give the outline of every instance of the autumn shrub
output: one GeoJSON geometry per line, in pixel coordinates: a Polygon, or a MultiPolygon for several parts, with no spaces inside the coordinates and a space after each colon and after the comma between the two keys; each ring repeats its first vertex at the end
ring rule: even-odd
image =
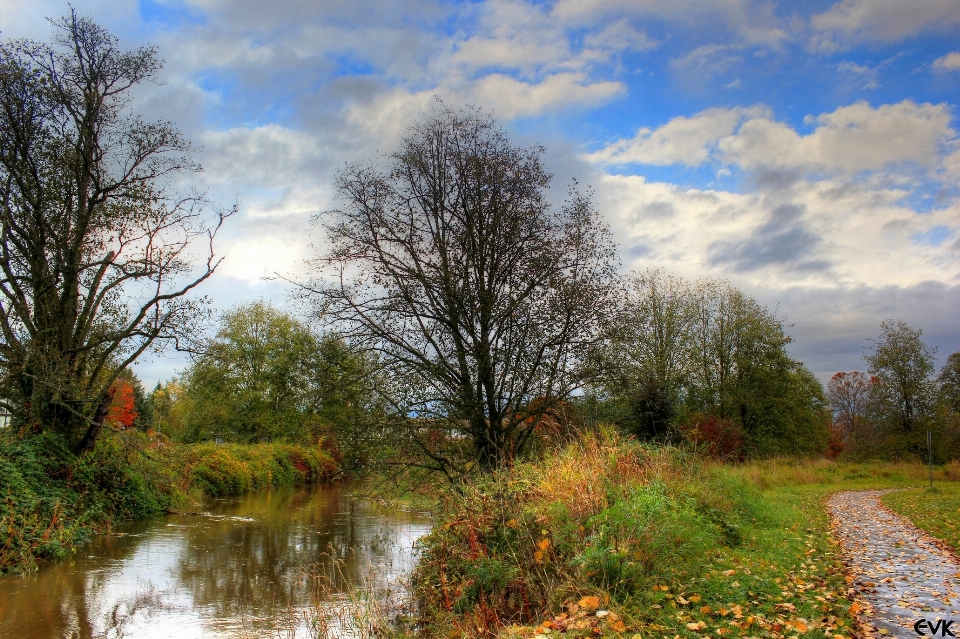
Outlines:
{"type": "Polygon", "coordinates": [[[684,438],[695,445],[703,453],[715,459],[720,459],[732,461],[741,461],[744,457],[744,433],[742,428],[735,420],[714,415],[697,413],[690,416],[679,425],[679,429],[684,438]]]}
{"type": "Polygon", "coordinates": [[[216,496],[236,495],[254,489],[263,489],[281,486],[295,486],[332,481],[339,476],[339,468],[333,456],[321,442],[315,446],[279,443],[246,445],[240,444],[198,444],[185,446],[188,452],[185,490],[198,489],[205,495],[216,496]]]}
{"type": "Polygon", "coordinates": [[[592,593],[624,599],[649,591],[649,585],[689,570],[713,547],[740,544],[739,528],[742,518],[762,516],[754,490],[711,463],[673,448],[658,448],[602,430],[538,461],[523,463],[481,479],[446,498],[439,509],[434,530],[421,541],[422,556],[411,582],[429,628],[445,628],[458,636],[483,636],[507,624],[529,622],[566,600],[592,593]]]}

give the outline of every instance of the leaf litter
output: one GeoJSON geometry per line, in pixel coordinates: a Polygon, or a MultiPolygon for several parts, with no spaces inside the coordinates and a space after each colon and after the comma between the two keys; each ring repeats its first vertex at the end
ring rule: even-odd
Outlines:
{"type": "Polygon", "coordinates": [[[849,572],[848,594],[856,599],[849,612],[858,616],[865,636],[917,637],[913,624],[920,620],[956,619],[960,613],[960,565],[952,554],[942,548],[939,541],[923,532],[907,519],[891,512],[880,503],[879,498],[890,490],[840,492],[830,497],[826,505],[832,517],[833,532],[841,547],[849,572]]]}

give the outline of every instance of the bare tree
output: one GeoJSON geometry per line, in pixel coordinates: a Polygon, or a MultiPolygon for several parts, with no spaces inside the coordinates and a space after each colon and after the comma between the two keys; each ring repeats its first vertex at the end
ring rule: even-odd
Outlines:
{"type": "Polygon", "coordinates": [[[76,451],[90,450],[101,432],[113,379],[147,349],[187,335],[205,305],[184,296],[212,274],[218,262],[213,255],[212,239],[229,211],[207,215],[201,195],[182,195],[172,188],[169,181],[180,172],[200,170],[189,158],[190,145],[169,122],[146,123],[130,111],[130,92],[137,84],[153,80],[162,66],[153,48],[121,51],[116,38],[89,19],[72,13],[54,23],[54,47],[30,41],[10,41],[0,45],[0,237],[0,363],[4,377],[3,401],[36,428],[59,431],[76,451]],[[206,264],[196,271],[189,254],[197,239],[206,246],[206,264]]]}
{"type": "Polygon", "coordinates": [[[389,166],[385,172],[370,164],[348,165],[336,177],[340,208],[325,214],[329,250],[313,263],[315,279],[304,286],[305,294],[317,304],[318,316],[339,326],[350,339],[374,351],[393,372],[400,393],[394,394],[397,413],[408,418],[408,431],[432,467],[453,477],[475,465],[491,470],[522,453],[536,421],[530,413],[543,413],[582,384],[581,351],[600,336],[600,320],[606,312],[616,272],[615,245],[588,197],[573,188],[564,207],[554,208],[544,194],[551,178],[541,163],[542,148],[514,148],[496,122],[476,109],[456,111],[442,105],[411,127],[397,150],[385,158],[389,166]]]}

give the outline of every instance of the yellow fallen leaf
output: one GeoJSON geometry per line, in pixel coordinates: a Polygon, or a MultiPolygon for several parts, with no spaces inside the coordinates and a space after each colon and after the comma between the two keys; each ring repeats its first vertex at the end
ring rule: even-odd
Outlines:
{"type": "Polygon", "coordinates": [[[801,620],[796,620],[794,621],[789,621],[785,622],[785,625],[796,630],[799,633],[804,633],[808,631],[808,625],[801,620]]]}
{"type": "Polygon", "coordinates": [[[608,627],[615,632],[621,633],[626,631],[626,627],[623,621],[619,620],[615,620],[608,623],[608,627]]]}
{"type": "Polygon", "coordinates": [[[701,615],[702,614],[709,614],[713,611],[712,610],[710,606],[705,605],[700,608],[701,615]]]}
{"type": "Polygon", "coordinates": [[[550,546],[550,542],[549,538],[545,538],[538,543],[538,548],[542,551],[546,551],[550,546]]]}
{"type": "Polygon", "coordinates": [[[735,574],[736,571],[732,569],[728,569],[730,570],[723,571],[721,575],[726,576],[728,577],[734,574],[735,574]]]}
{"type": "Polygon", "coordinates": [[[512,520],[507,521],[505,525],[510,528],[516,529],[518,526],[517,521],[514,519],[510,519],[512,520]]]}
{"type": "Polygon", "coordinates": [[[600,607],[600,601],[598,597],[594,596],[585,596],[579,600],[578,605],[583,608],[591,611],[596,610],[600,607]]]}
{"type": "Polygon", "coordinates": [[[690,603],[688,600],[681,595],[679,595],[675,598],[677,602],[682,605],[686,605],[690,603]]]}
{"type": "Polygon", "coordinates": [[[698,594],[694,594],[689,597],[689,601],[694,602],[692,603],[697,603],[702,600],[702,596],[698,594]]]}

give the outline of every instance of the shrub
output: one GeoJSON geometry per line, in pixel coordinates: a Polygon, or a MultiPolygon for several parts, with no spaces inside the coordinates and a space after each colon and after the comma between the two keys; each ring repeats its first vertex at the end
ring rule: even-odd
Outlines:
{"type": "Polygon", "coordinates": [[[744,433],[742,428],[735,420],[722,418],[711,414],[694,414],[687,420],[686,424],[681,426],[681,431],[686,439],[696,445],[706,454],[713,458],[740,461],[744,458],[744,433]]]}

